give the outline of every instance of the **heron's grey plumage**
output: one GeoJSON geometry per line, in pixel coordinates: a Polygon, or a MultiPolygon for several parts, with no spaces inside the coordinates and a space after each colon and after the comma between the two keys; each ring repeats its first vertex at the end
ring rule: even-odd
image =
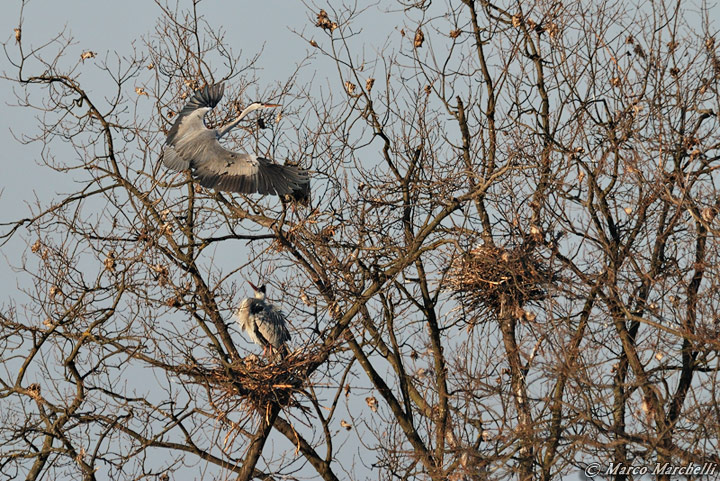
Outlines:
{"type": "Polygon", "coordinates": [[[256,290],[256,297],[243,299],[236,313],[237,321],[243,330],[247,332],[252,341],[263,347],[264,351],[274,349],[282,355],[286,351],[285,343],[290,340],[290,334],[287,328],[287,323],[281,311],[273,305],[265,300],[265,285],[256,290]]]}
{"type": "Polygon", "coordinates": [[[231,129],[246,115],[253,110],[270,106],[256,103],[245,109],[235,121],[220,129],[207,129],[204,123],[204,116],[218,104],[223,95],[224,87],[222,83],[211,86],[207,86],[194,95],[181,111],[167,136],[163,159],[164,166],[177,171],[191,169],[193,177],[203,186],[229,192],[287,195],[309,191],[309,178],[306,171],[296,167],[277,164],[267,159],[246,153],[229,151],[219,143],[219,139],[231,129]]]}

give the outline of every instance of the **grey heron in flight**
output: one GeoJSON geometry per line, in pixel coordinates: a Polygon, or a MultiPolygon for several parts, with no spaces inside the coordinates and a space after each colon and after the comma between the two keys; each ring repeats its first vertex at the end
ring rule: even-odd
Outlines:
{"type": "Polygon", "coordinates": [[[263,354],[271,356],[275,348],[282,358],[287,352],[286,342],[290,340],[290,335],[286,324],[286,320],[281,311],[266,300],[266,285],[257,286],[248,282],[255,292],[255,297],[247,298],[242,301],[236,313],[237,321],[243,330],[247,332],[252,341],[259,345],[263,346],[263,354]]]}
{"type": "Polygon", "coordinates": [[[243,110],[235,120],[220,128],[208,129],[204,122],[205,115],[217,105],[223,96],[224,84],[207,85],[195,93],[180,112],[168,134],[162,159],[165,166],[176,171],[191,170],[192,175],[202,186],[228,192],[290,195],[300,198],[309,196],[309,179],[307,171],[291,166],[279,165],[267,159],[243,152],[234,152],[223,147],[218,141],[230,131],[246,116],[252,111],[280,106],[276,104],[260,103],[253,103],[243,110]]]}

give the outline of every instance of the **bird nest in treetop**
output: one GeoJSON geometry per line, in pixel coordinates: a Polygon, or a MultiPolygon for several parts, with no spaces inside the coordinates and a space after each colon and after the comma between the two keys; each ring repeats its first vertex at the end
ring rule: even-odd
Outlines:
{"type": "Polygon", "coordinates": [[[296,351],[280,359],[265,362],[262,358],[252,355],[234,362],[225,368],[204,369],[198,366],[186,366],[186,374],[190,376],[194,383],[218,389],[222,392],[215,400],[219,408],[221,404],[227,405],[222,409],[227,409],[229,404],[243,404],[250,411],[265,412],[271,404],[299,407],[299,403],[294,398],[295,394],[300,391],[309,374],[310,367],[317,359],[319,353],[309,353],[305,351],[296,351]]]}
{"type": "Polygon", "coordinates": [[[543,260],[534,251],[534,246],[522,245],[511,249],[493,246],[481,246],[463,254],[454,260],[449,276],[448,285],[450,289],[461,295],[463,303],[468,307],[480,310],[490,310],[497,313],[511,309],[518,318],[523,315],[522,307],[530,302],[543,300],[547,295],[546,288],[554,281],[554,276],[543,260]]]}

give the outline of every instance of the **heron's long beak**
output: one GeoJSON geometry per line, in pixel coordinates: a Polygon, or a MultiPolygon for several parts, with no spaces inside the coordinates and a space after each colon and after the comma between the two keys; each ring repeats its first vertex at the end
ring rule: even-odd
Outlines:
{"type": "Polygon", "coordinates": [[[251,286],[253,290],[257,292],[258,290],[258,289],[252,282],[248,281],[247,281],[250,286],[251,286]]]}
{"type": "Polygon", "coordinates": [[[262,108],[272,108],[281,107],[281,105],[279,104],[263,103],[262,106],[262,108]]]}

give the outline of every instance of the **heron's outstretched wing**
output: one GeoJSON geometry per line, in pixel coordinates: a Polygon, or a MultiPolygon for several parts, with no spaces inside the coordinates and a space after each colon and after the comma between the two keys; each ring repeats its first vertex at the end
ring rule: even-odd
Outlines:
{"type": "Polygon", "coordinates": [[[163,151],[162,158],[163,164],[167,167],[173,170],[180,171],[186,170],[190,168],[190,160],[184,158],[177,153],[174,147],[170,146],[166,146],[165,150],[163,151]]]}
{"type": "Polygon", "coordinates": [[[179,114],[181,116],[186,115],[200,108],[214,108],[222,98],[224,93],[224,83],[218,83],[220,84],[207,85],[202,89],[196,92],[190,100],[186,104],[179,114]]]}
{"type": "Polygon", "coordinates": [[[213,109],[222,98],[224,91],[224,84],[220,84],[209,85],[196,92],[179,113],[166,138],[166,146],[162,156],[163,163],[166,167],[178,171],[182,171],[190,168],[192,159],[178,151],[178,144],[182,144],[184,139],[192,137],[194,133],[205,129],[202,119],[206,111],[193,115],[198,109],[213,109]]]}
{"type": "Polygon", "coordinates": [[[203,140],[203,149],[197,149],[192,157],[191,164],[194,175],[201,185],[219,190],[242,193],[252,193],[286,195],[303,188],[309,181],[307,172],[296,167],[276,164],[266,159],[245,153],[230,151],[221,146],[216,139],[203,140]]]}
{"type": "Polygon", "coordinates": [[[290,340],[290,335],[286,325],[286,321],[281,312],[273,306],[266,305],[264,309],[257,314],[257,325],[259,333],[275,348],[279,348],[285,343],[290,340]]]}

